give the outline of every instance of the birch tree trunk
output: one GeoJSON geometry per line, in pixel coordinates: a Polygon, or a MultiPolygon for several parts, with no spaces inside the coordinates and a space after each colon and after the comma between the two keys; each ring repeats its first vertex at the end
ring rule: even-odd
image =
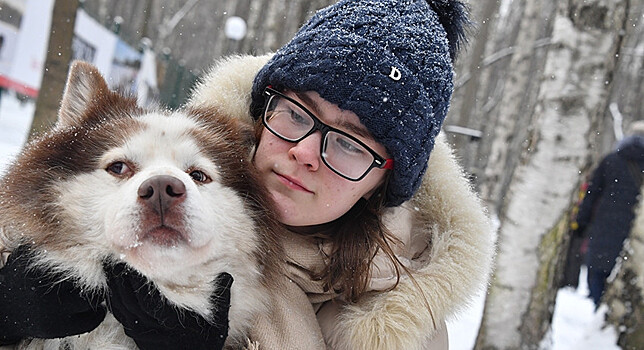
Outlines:
{"type": "MultiPolygon", "coordinates": [[[[589,136],[597,131],[597,125],[606,108],[611,78],[613,74],[620,41],[620,32],[624,31],[627,1],[573,0],[560,3],[553,21],[552,37],[540,82],[538,98],[533,110],[526,110],[531,116],[530,129],[518,167],[508,179],[507,192],[503,197],[497,268],[487,298],[481,327],[476,345],[476,349],[536,349],[549,326],[557,287],[556,262],[565,251],[562,232],[566,226],[563,214],[569,206],[578,184],[580,171],[588,162],[589,136]]],[[[498,174],[498,165],[506,164],[508,137],[515,121],[507,121],[499,130],[498,146],[493,147],[490,175],[498,174]]],[[[506,113],[518,117],[517,113],[523,106],[514,102],[501,109],[506,113]]],[[[518,50],[520,57],[512,62],[524,61],[529,53],[518,50]]],[[[498,193],[502,187],[490,186],[488,193],[498,193]]],[[[528,4],[525,12],[539,11],[528,4]]],[[[526,40],[535,40],[526,34],[526,40]]]]}
{"type": "Polygon", "coordinates": [[[623,252],[613,272],[616,276],[614,280],[608,284],[603,300],[609,307],[606,321],[616,329],[619,335],[618,344],[625,350],[635,350],[640,348],[644,342],[644,206],[641,202],[637,208],[636,216],[630,237],[625,241],[623,252]]]}
{"type": "Polygon", "coordinates": [[[534,61],[535,50],[534,45],[538,38],[539,28],[543,26],[540,14],[543,6],[547,1],[527,1],[522,15],[517,37],[510,63],[507,69],[509,76],[503,89],[504,93],[498,111],[498,116],[493,133],[493,138],[484,177],[485,181],[481,187],[481,195],[489,201],[493,211],[498,211],[513,173],[512,168],[508,172],[508,166],[511,162],[512,153],[516,154],[516,148],[508,147],[523,139],[526,132],[525,126],[532,111],[529,101],[530,95],[526,94],[532,81],[533,64],[540,64],[534,61]]]}

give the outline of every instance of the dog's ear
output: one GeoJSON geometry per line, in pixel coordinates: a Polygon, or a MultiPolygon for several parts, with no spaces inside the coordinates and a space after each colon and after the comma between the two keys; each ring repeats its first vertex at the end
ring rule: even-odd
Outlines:
{"type": "Polygon", "coordinates": [[[74,61],[70,68],[58,116],[57,127],[79,125],[87,115],[87,111],[90,107],[110,93],[107,84],[98,69],[92,65],[88,63],[80,61],[74,61]]]}

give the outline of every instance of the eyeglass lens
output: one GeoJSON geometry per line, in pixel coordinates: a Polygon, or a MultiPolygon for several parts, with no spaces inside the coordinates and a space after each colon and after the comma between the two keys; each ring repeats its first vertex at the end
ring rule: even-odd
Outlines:
{"type": "MultiPolygon", "coordinates": [[[[321,156],[327,166],[337,173],[351,179],[360,179],[371,167],[375,159],[370,151],[349,136],[329,130],[322,141],[321,156]]],[[[267,105],[264,117],[264,122],[268,129],[279,137],[292,142],[298,142],[308,134],[316,126],[313,118],[301,108],[289,100],[278,95],[272,95],[267,105]]]]}

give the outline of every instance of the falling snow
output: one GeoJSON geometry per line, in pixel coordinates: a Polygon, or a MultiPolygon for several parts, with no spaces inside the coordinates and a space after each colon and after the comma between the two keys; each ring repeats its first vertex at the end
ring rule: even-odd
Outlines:
{"type": "MultiPolygon", "coordinates": [[[[617,350],[615,331],[610,327],[603,328],[603,317],[605,309],[601,308],[595,313],[591,300],[587,298],[587,286],[583,283],[585,280],[584,269],[580,278],[580,287],[576,290],[566,288],[559,291],[553,317],[553,328],[542,342],[540,350],[587,350],[592,349],[617,350]]],[[[0,175],[9,164],[11,160],[20,150],[27,138],[27,131],[31,124],[31,120],[35,107],[33,101],[20,102],[12,92],[3,91],[0,97],[0,175]]],[[[479,295],[470,306],[452,320],[448,322],[449,346],[451,350],[469,350],[473,347],[482,315],[484,302],[483,295],[479,295]]]]}

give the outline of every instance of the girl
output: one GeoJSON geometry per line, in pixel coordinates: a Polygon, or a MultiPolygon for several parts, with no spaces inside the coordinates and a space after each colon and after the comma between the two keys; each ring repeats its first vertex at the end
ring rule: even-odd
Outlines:
{"type": "Polygon", "coordinates": [[[233,58],[219,63],[196,89],[190,105],[214,106],[227,115],[246,117],[247,91],[251,91],[251,114],[257,126],[258,141],[253,159],[277,207],[279,219],[289,229],[281,241],[286,251],[285,278],[273,301],[271,313],[259,318],[252,338],[266,348],[401,349],[446,348],[445,319],[458,311],[487,280],[493,253],[492,230],[479,203],[438,132],[447,111],[452,89],[452,65],[466,22],[464,5],[455,1],[396,0],[340,2],[318,12],[292,39],[273,56],[233,58]]]}

